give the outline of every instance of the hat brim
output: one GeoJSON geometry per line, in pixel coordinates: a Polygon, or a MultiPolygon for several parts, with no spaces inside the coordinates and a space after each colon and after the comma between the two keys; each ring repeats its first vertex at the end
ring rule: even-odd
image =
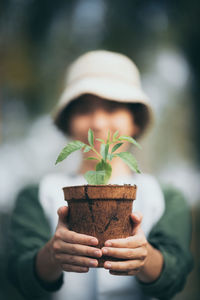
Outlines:
{"type": "Polygon", "coordinates": [[[97,76],[99,77],[92,77],[82,78],[72,83],[65,89],[60,98],[59,103],[57,107],[53,113],[53,118],[54,120],[58,119],[60,114],[68,105],[70,103],[75,99],[85,94],[92,94],[103,98],[109,100],[111,100],[123,103],[141,103],[145,105],[149,113],[149,123],[147,127],[152,124],[153,120],[153,114],[151,106],[149,104],[149,99],[145,93],[139,88],[130,83],[130,84],[125,83],[121,80],[117,79],[113,80],[114,79],[97,76]]]}

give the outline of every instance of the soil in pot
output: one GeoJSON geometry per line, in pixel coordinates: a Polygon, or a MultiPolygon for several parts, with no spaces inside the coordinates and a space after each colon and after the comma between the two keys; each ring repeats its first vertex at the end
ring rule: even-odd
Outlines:
{"type": "MultiPolygon", "coordinates": [[[[125,184],[123,185],[110,184],[108,185],[93,185],[71,186],[63,188],[65,199],[68,203],[69,209],[68,221],[69,229],[79,233],[90,235],[96,237],[99,241],[98,248],[102,248],[107,239],[124,238],[132,235],[133,228],[130,216],[132,212],[133,201],[136,197],[136,192],[137,188],[136,185],[125,184]]],[[[99,262],[98,267],[103,267],[104,262],[107,260],[117,260],[119,259],[103,256],[98,260],[99,262]]]]}

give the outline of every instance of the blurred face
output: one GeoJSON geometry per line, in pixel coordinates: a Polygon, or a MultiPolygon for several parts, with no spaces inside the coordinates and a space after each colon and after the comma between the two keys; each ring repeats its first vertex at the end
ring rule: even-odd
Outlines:
{"type": "MultiPolygon", "coordinates": [[[[134,122],[133,114],[130,111],[125,104],[119,103],[113,102],[115,101],[104,100],[96,96],[90,95],[85,95],[84,99],[80,99],[79,104],[75,108],[70,119],[70,130],[72,138],[80,140],[85,143],[88,143],[87,136],[88,138],[88,130],[90,127],[93,131],[96,138],[101,138],[105,140],[107,136],[108,130],[110,130],[112,136],[117,129],[120,135],[125,135],[134,136],[138,133],[139,129],[134,122]]],[[[101,142],[95,141],[95,148],[99,151],[100,143],[101,142]]],[[[120,148],[122,151],[122,147],[126,148],[126,143],[120,148]]]]}

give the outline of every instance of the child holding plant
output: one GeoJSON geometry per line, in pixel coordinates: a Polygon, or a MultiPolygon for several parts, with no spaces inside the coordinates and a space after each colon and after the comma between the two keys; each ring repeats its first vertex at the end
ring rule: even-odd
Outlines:
{"type": "MultiPolygon", "coordinates": [[[[54,299],[92,299],[151,299],[152,297],[160,299],[168,299],[182,289],[192,264],[190,250],[191,226],[190,215],[186,204],[181,194],[173,189],[164,190],[164,196],[156,180],[151,175],[133,173],[132,169],[119,156],[109,161],[113,171],[107,183],[125,184],[136,184],[138,188],[136,201],[134,203],[134,211],[131,216],[134,226],[132,235],[128,238],[111,240],[106,241],[104,247],[100,249],[96,248],[98,241],[95,237],[85,235],[69,230],[66,222],[68,210],[63,201],[62,186],[87,184],[83,175],[95,169],[102,140],[106,141],[108,131],[111,137],[128,136],[134,138],[140,137],[148,128],[152,121],[152,111],[147,97],[142,90],[140,84],[139,72],[133,62],[123,55],[107,51],[92,51],[81,56],[69,68],[66,86],[55,112],[55,123],[60,130],[74,140],[88,144],[88,129],[90,138],[92,133],[98,139],[94,139],[93,144],[96,150],[92,155],[93,159],[88,159],[92,153],[87,148],[83,153],[83,159],[76,175],[50,174],[43,179],[39,185],[27,188],[19,194],[13,214],[11,226],[11,245],[9,271],[10,277],[13,282],[27,299],[47,299],[54,292],[54,299]],[[98,260],[103,254],[118,258],[119,262],[106,261],[103,268],[97,269],[98,260]]],[[[124,142],[118,147],[121,152],[128,152],[129,144],[124,142]]],[[[137,164],[134,169],[138,171],[137,164]]]]}

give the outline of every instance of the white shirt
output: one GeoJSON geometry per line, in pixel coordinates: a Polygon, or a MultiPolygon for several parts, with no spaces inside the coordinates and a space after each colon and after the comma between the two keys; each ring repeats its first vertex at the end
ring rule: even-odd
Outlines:
{"type": "MultiPolygon", "coordinates": [[[[82,273],[64,272],[64,278],[65,282],[60,290],[54,294],[54,299],[59,300],[122,300],[138,300],[151,299],[148,297],[144,296],[140,289],[134,276],[115,276],[110,274],[109,271],[102,268],[93,269],[91,268],[88,273],[82,273]]],[[[136,199],[133,203],[133,211],[139,211],[143,214],[142,228],[146,236],[147,237],[152,227],[159,220],[163,213],[165,208],[163,195],[159,185],[153,176],[146,174],[133,174],[114,178],[109,184],[137,184],[137,192],[136,199]]],[[[67,186],[88,184],[82,175],[71,176],[60,174],[51,174],[44,177],[40,184],[39,193],[39,197],[41,204],[48,219],[52,230],[52,235],[55,231],[58,220],[57,210],[59,207],[67,205],[67,203],[64,199],[64,196],[62,188],[67,186]]]]}

